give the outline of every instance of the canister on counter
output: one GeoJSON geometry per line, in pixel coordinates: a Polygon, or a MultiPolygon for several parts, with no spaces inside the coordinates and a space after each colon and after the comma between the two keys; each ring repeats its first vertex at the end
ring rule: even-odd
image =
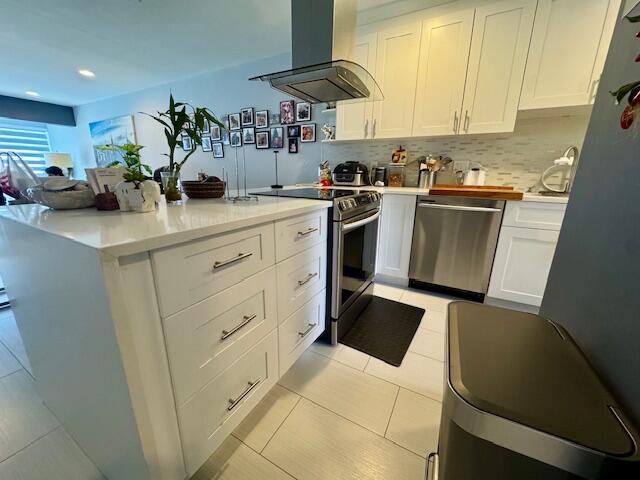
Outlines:
{"type": "Polygon", "coordinates": [[[393,163],[388,165],[387,169],[388,175],[387,173],[388,185],[390,187],[403,187],[405,179],[405,170],[406,166],[403,164],[397,164],[393,163]]]}

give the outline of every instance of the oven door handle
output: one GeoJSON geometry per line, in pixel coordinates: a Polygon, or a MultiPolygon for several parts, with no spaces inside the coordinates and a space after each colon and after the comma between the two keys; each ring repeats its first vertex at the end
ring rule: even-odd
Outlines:
{"type": "Polygon", "coordinates": [[[379,218],[381,214],[381,212],[379,209],[375,214],[368,217],[364,219],[356,221],[352,223],[347,223],[342,225],[342,232],[348,232],[352,230],[356,229],[364,225],[371,223],[375,221],[379,218]]]}

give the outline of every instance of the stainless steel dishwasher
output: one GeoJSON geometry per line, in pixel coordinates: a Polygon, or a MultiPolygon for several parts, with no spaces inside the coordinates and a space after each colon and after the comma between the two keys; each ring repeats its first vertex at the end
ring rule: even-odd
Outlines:
{"type": "Polygon", "coordinates": [[[501,223],[505,201],[480,198],[435,196],[418,197],[414,227],[409,276],[410,287],[454,290],[455,292],[482,301],[487,290],[501,223]]]}

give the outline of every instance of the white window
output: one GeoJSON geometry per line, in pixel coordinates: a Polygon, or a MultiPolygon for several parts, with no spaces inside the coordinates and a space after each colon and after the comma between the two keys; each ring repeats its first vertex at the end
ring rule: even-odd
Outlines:
{"type": "Polygon", "coordinates": [[[36,175],[41,176],[46,176],[44,170],[47,166],[44,159],[44,154],[51,151],[48,132],[45,125],[32,124],[27,122],[4,122],[0,120],[0,152],[12,151],[16,153],[32,168],[36,175]]]}

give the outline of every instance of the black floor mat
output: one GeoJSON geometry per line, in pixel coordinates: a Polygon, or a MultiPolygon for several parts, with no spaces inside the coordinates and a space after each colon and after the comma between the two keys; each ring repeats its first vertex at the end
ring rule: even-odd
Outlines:
{"type": "Polygon", "coordinates": [[[356,320],[353,325],[339,342],[379,359],[394,366],[400,366],[425,312],[423,309],[379,297],[374,296],[369,304],[356,320]]]}

